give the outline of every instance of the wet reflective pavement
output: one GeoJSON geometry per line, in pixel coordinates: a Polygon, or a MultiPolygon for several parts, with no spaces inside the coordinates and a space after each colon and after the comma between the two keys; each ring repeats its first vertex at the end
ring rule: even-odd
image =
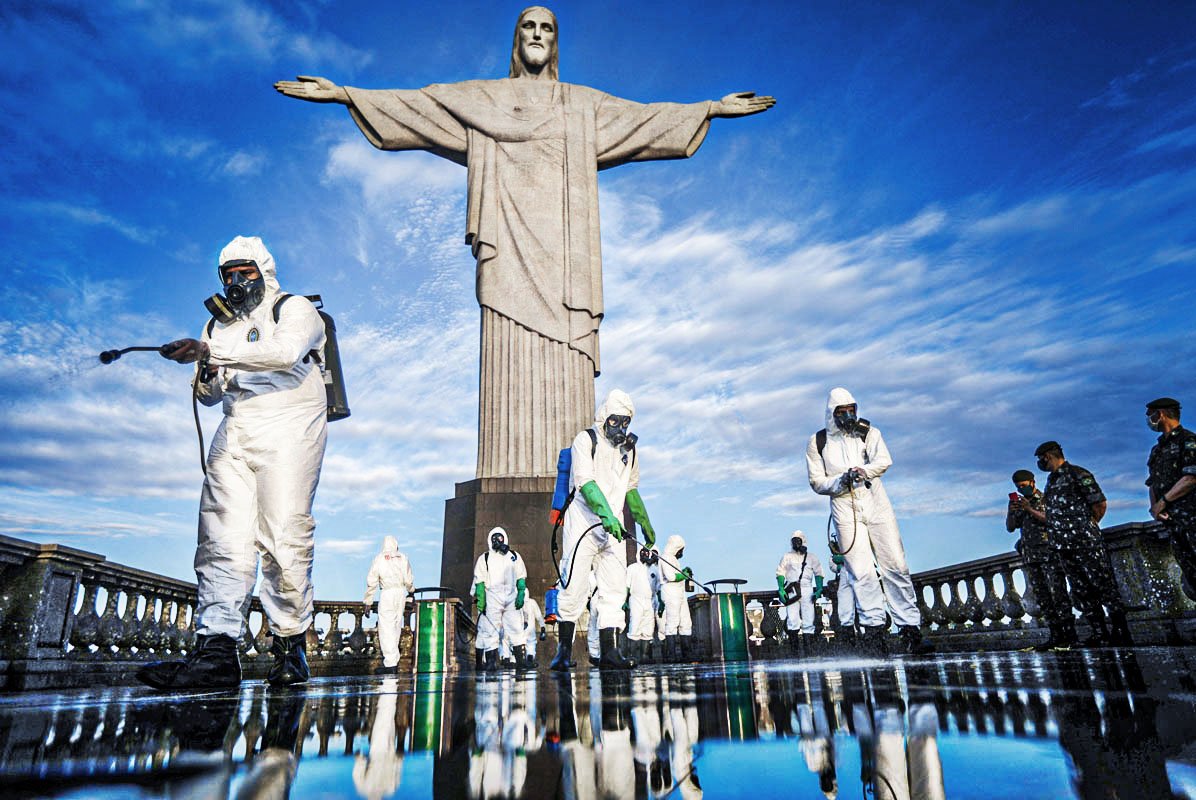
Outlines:
{"type": "Polygon", "coordinates": [[[650,668],[627,674],[579,671],[570,676],[504,673],[475,681],[471,673],[409,677],[318,679],[296,692],[247,683],[238,691],[161,696],[139,688],[0,696],[0,796],[8,797],[433,798],[856,798],[1145,798],[1196,797],[1196,648],[1053,653],[1004,653],[893,660],[824,660],[650,668]]]}

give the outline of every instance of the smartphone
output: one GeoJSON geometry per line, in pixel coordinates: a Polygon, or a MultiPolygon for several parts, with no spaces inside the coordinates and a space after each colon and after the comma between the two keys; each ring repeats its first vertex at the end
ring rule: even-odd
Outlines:
{"type": "Polygon", "coordinates": [[[1021,496],[1018,492],[1010,492],[1008,496],[1011,503],[1015,503],[1018,502],[1021,496]]]}

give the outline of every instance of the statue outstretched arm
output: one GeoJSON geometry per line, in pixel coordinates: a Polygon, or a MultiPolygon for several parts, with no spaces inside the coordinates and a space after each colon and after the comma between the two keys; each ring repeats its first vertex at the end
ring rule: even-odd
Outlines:
{"type": "Polygon", "coordinates": [[[295,81],[279,81],[274,84],[274,88],[283,95],[312,102],[323,103],[338,103],[346,106],[351,105],[351,101],[344,87],[338,85],[325,78],[317,76],[305,76],[299,75],[295,81]]]}
{"type": "Polygon", "coordinates": [[[758,96],[753,92],[740,92],[727,95],[720,100],[711,102],[707,117],[711,119],[719,117],[727,118],[745,116],[763,112],[775,105],[775,98],[771,96],[758,96]]]}

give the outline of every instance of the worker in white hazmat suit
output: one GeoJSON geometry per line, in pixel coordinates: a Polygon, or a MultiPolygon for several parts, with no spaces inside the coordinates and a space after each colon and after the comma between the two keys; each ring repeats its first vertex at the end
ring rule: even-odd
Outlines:
{"type": "Polygon", "coordinates": [[[500,652],[500,660],[506,663],[509,659],[515,666],[532,668],[536,666],[537,639],[541,641],[547,638],[544,617],[539,604],[534,598],[529,596],[525,601],[520,613],[524,633],[526,656],[525,663],[521,665],[514,662],[514,658],[508,637],[503,636],[500,652]]]}
{"type": "Polygon", "coordinates": [[[810,437],[806,451],[809,482],[814,491],[831,497],[833,558],[843,557],[857,598],[859,621],[870,649],[883,650],[886,632],[885,596],[907,652],[925,652],[934,648],[921,638],[921,618],[896,519],[880,478],[893,462],[879,430],[857,415],[857,402],[845,388],[834,388],[829,394],[825,411],[826,428],[810,437]],[[881,573],[878,580],[873,560],[881,573]]]}
{"type": "Polygon", "coordinates": [[[662,576],[662,595],[664,606],[665,659],[674,663],[693,660],[689,641],[692,634],[692,624],[685,583],[693,580],[692,569],[688,567],[680,568],[679,561],[684,558],[685,540],[679,535],[673,535],[668,538],[660,555],[660,568],[662,576]]]}
{"type": "Polygon", "coordinates": [[[137,678],[161,690],[234,686],[241,680],[236,641],[243,635],[260,557],[263,570],[259,596],[273,639],[271,650],[275,660],[267,678],[272,685],[288,685],[309,679],[304,640],[313,618],[312,570],[315,522],[311,513],[326,443],[327,396],[319,361],[325,341],[325,325],[312,303],[302,296],[283,295],[276,279],[274,259],[259,238],[237,236],[220,252],[218,274],[228,297],[219,297],[222,316],[228,321],[211,320],[200,340],[184,339],[163,347],[163,356],[184,364],[198,361],[196,391],[205,406],[223,402],[224,416],[208,451],[199,516],[198,544],[194,561],[198,585],[195,618],[196,645],[183,661],[156,662],[141,669],[137,678]]]}
{"type": "Polygon", "coordinates": [[[474,589],[479,615],[477,630],[477,648],[483,651],[483,666],[486,671],[498,670],[498,659],[501,635],[507,638],[517,665],[526,665],[525,633],[521,611],[527,598],[527,572],[523,558],[510,547],[507,533],[502,527],[494,527],[489,534],[489,548],[476,560],[474,574],[474,589]]]}
{"type": "Polygon", "coordinates": [[[400,640],[408,594],[414,589],[413,575],[408,558],[398,550],[397,539],[393,536],[385,536],[381,553],[374,558],[367,576],[367,587],[363,602],[366,608],[370,608],[377,592],[379,621],[377,631],[383,662],[382,667],[376,670],[376,674],[397,674],[400,655],[400,640]]]}
{"type": "Polygon", "coordinates": [[[569,484],[573,497],[565,510],[563,552],[560,568],[568,583],[559,592],[559,646],[550,667],[561,672],[573,666],[570,656],[576,623],[586,606],[589,572],[595,572],[598,583],[595,604],[600,632],[600,667],[626,669],[635,665],[619,651],[615,635],[625,623],[623,607],[626,588],[626,560],[621,543],[627,534],[621,522],[625,503],[642,530],[645,544],[652,547],[656,537],[638,490],[639,466],[635,446],[636,437],[628,431],[635,408],[628,394],[616,389],[611,391],[597,413],[594,427],[578,433],[572,444],[569,484]]]}
{"type": "Polygon", "coordinates": [[[787,585],[796,584],[800,593],[800,599],[783,606],[792,655],[799,655],[801,648],[811,644],[815,633],[815,601],[821,596],[825,577],[821,563],[817,556],[809,551],[805,534],[798,529],[789,536],[789,548],[781,558],[776,571],[778,591],[782,604],[786,602],[787,585]]]}
{"type": "Polygon", "coordinates": [[[636,562],[627,567],[628,612],[629,616],[628,640],[631,651],[630,656],[637,663],[644,663],[648,659],[650,642],[656,636],[656,607],[661,588],[661,581],[658,567],[659,555],[655,548],[641,547],[636,562]]]}

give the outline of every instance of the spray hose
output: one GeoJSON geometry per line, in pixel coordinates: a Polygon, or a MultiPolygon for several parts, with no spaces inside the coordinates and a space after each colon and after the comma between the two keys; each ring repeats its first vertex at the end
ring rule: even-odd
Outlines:
{"type": "MultiPolygon", "coordinates": [[[[200,362],[192,384],[192,408],[199,444],[201,469],[206,477],[206,451],[203,432],[199,416],[198,404],[200,377],[206,370],[208,363],[204,360],[200,362]]],[[[123,355],[130,352],[157,352],[161,354],[167,352],[167,345],[159,346],[134,346],[103,351],[99,355],[100,362],[105,365],[110,364],[117,360],[123,355]]]]}
{"type": "MultiPolygon", "coordinates": [[[[588,527],[578,539],[569,560],[569,577],[565,577],[560,568],[560,562],[555,559],[557,535],[558,530],[563,526],[563,513],[554,525],[552,535],[552,548],[558,576],[562,589],[567,588],[573,576],[573,570],[574,560],[581,543],[588,533],[602,526],[601,521],[588,527]]],[[[647,547],[647,544],[636,537],[633,531],[626,531],[626,537],[643,547],[647,547]]],[[[684,571],[680,567],[662,556],[658,553],[658,559],[679,572],[684,571]]],[[[694,578],[690,578],[707,592],[711,594],[715,593],[709,586],[694,578]]]]}

